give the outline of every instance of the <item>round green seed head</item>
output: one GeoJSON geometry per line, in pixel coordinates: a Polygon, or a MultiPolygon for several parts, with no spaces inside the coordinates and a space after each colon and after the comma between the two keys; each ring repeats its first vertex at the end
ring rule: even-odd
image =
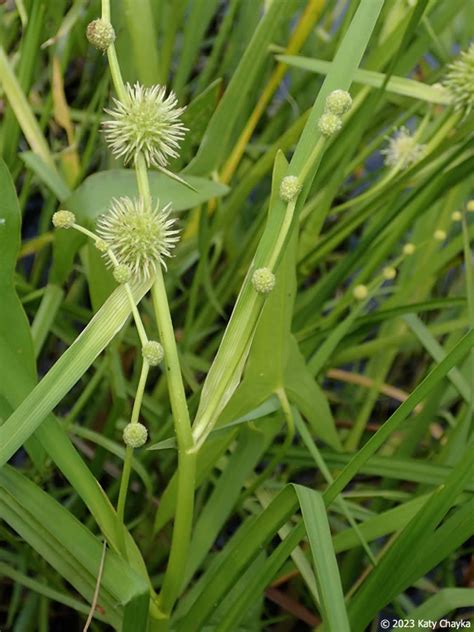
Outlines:
{"type": "Polygon", "coordinates": [[[468,212],[474,212],[474,200],[469,200],[467,204],[466,208],[468,212]]]}
{"type": "Polygon", "coordinates": [[[462,221],[462,213],[459,211],[454,211],[451,216],[452,221],[457,222],[462,221]]]}
{"type": "Polygon", "coordinates": [[[61,210],[54,213],[52,217],[52,222],[55,228],[61,228],[68,229],[72,227],[76,220],[74,213],[66,210],[61,210]]]}
{"type": "Polygon", "coordinates": [[[342,119],[337,115],[330,112],[325,112],[320,118],[318,124],[319,129],[321,133],[325,136],[330,136],[336,133],[341,129],[342,125],[342,119]]]}
{"type": "Polygon", "coordinates": [[[433,236],[436,241],[440,241],[440,242],[445,240],[447,235],[445,231],[441,229],[437,229],[434,233],[433,236]]]}
{"type": "Polygon", "coordinates": [[[411,243],[408,243],[404,245],[403,250],[403,254],[408,255],[413,255],[416,249],[415,245],[411,243]]]}
{"type": "Polygon", "coordinates": [[[276,281],[275,276],[270,269],[264,267],[258,269],[253,273],[252,280],[252,284],[255,290],[260,294],[267,294],[273,290],[276,281]]]}
{"type": "Polygon", "coordinates": [[[297,176],[287,176],[282,179],[279,192],[280,197],[283,201],[288,203],[297,197],[301,190],[302,186],[297,176]]]}
{"type": "Polygon", "coordinates": [[[162,362],[164,355],[164,351],[162,346],[158,341],[149,340],[142,348],[142,354],[143,358],[147,361],[150,366],[156,366],[162,362]]]}
{"type": "Polygon", "coordinates": [[[86,36],[89,42],[96,48],[104,53],[106,52],[109,47],[115,41],[116,35],[113,27],[108,21],[101,19],[96,19],[87,25],[86,36]]]}
{"type": "Polygon", "coordinates": [[[348,112],[352,105],[352,99],[349,93],[345,90],[337,89],[330,93],[326,99],[325,105],[326,111],[336,115],[336,116],[340,116],[348,112]]]}
{"type": "Polygon", "coordinates": [[[383,274],[384,278],[388,280],[392,280],[396,277],[397,273],[396,269],[392,266],[388,266],[383,269],[383,274]]]}
{"type": "Polygon", "coordinates": [[[114,278],[118,284],[123,284],[128,283],[131,277],[131,272],[128,266],[122,264],[118,264],[113,270],[113,274],[114,278]]]}
{"type": "Polygon", "coordinates": [[[103,253],[107,252],[108,248],[108,245],[106,241],[100,238],[95,241],[95,245],[98,251],[102,253],[103,253]]]}
{"type": "Polygon", "coordinates": [[[364,285],[361,284],[354,287],[353,292],[353,296],[358,300],[363,300],[367,298],[368,294],[368,288],[364,285]]]}
{"type": "Polygon", "coordinates": [[[142,446],[146,443],[148,435],[147,428],[143,424],[135,422],[136,423],[130,423],[126,425],[123,431],[123,440],[126,445],[133,448],[138,448],[142,446]]]}

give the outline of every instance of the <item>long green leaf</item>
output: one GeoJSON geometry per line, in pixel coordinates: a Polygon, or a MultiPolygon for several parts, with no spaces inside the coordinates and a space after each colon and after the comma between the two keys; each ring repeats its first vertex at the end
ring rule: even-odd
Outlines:
{"type": "Polygon", "coordinates": [[[304,523],[311,549],[320,599],[324,628],[331,632],[350,632],[350,629],[339,573],[325,506],[323,498],[320,493],[296,484],[295,489],[301,508],[304,523]]]}
{"type": "MultiPolygon", "coordinates": [[[[49,371],[22,403],[0,428],[0,467],[10,458],[32,434],[46,417],[87,370],[122,327],[130,313],[130,306],[125,288],[121,286],[111,296],[76,340],[49,371]]],[[[133,286],[134,300],[139,300],[149,288],[151,282],[142,282],[133,286]]]]}
{"type": "MultiPolygon", "coordinates": [[[[97,581],[97,575],[102,552],[102,546],[99,540],[61,505],[24,476],[9,466],[5,466],[0,471],[0,515],[70,583],[87,599],[91,601],[97,581]]],[[[148,616],[149,588],[147,582],[137,574],[114,552],[108,550],[101,582],[101,593],[99,605],[103,605],[106,615],[116,628],[120,627],[121,616],[117,611],[118,604],[124,606],[125,614],[128,608],[133,608],[136,626],[140,629],[145,629],[148,616]],[[136,603],[141,604],[137,611],[136,603]]],[[[130,630],[134,628],[123,626],[123,630],[130,630]]]]}
{"type": "MultiPolygon", "coordinates": [[[[385,87],[386,91],[402,96],[406,96],[431,103],[447,105],[451,103],[451,99],[450,95],[446,90],[403,77],[391,76],[385,87]]],[[[277,55],[276,58],[280,61],[291,66],[304,69],[316,73],[325,75],[329,73],[331,69],[331,62],[318,59],[308,58],[299,56],[277,55]]],[[[386,79],[386,75],[382,73],[358,68],[355,72],[353,76],[354,83],[359,83],[376,88],[381,88],[386,79]]]]}

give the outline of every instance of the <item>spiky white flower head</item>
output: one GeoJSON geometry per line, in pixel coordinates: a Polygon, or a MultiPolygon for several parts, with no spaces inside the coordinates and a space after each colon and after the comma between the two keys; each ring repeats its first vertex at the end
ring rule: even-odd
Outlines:
{"type": "Polygon", "coordinates": [[[166,268],[164,258],[171,256],[171,251],[179,240],[178,231],[175,227],[176,218],[170,218],[171,205],[160,208],[159,202],[153,207],[151,201],[145,202],[142,198],[133,200],[127,197],[112,200],[110,209],[97,219],[97,230],[99,237],[105,241],[119,263],[128,267],[134,277],[142,279],[149,278],[154,275],[158,265],[162,264],[166,268]]]}
{"type": "Polygon", "coordinates": [[[133,448],[138,448],[142,446],[146,443],[148,435],[147,428],[142,424],[137,422],[133,422],[126,425],[123,431],[123,440],[126,445],[133,448]]]}
{"type": "Polygon", "coordinates": [[[279,193],[281,199],[285,202],[289,202],[296,198],[300,192],[302,188],[302,184],[297,176],[287,176],[282,179],[280,186],[279,193]]]}
{"type": "Polygon", "coordinates": [[[163,359],[164,355],[164,350],[162,346],[159,342],[153,340],[149,340],[143,345],[142,350],[142,354],[143,358],[147,361],[150,366],[156,366],[160,364],[163,359]]]}
{"type": "Polygon", "coordinates": [[[262,294],[266,294],[270,293],[273,289],[275,285],[276,280],[274,275],[269,268],[264,267],[255,270],[252,276],[252,284],[256,292],[262,294]]]}
{"type": "Polygon", "coordinates": [[[321,133],[325,136],[330,136],[336,133],[341,129],[342,125],[342,119],[338,116],[330,112],[323,113],[318,122],[318,127],[321,133]]]}
{"type": "Polygon", "coordinates": [[[110,45],[114,43],[116,37],[114,29],[112,25],[109,21],[101,19],[96,19],[88,24],[86,31],[86,36],[89,42],[96,48],[104,53],[106,52],[110,45]]]}
{"type": "Polygon", "coordinates": [[[474,199],[472,200],[470,200],[467,202],[466,209],[468,212],[474,212],[474,199]]]}
{"type": "Polygon", "coordinates": [[[413,243],[406,243],[403,248],[403,254],[410,256],[411,255],[415,253],[416,247],[413,243]]]}
{"type": "Polygon", "coordinates": [[[61,210],[54,213],[52,217],[52,222],[55,228],[59,228],[68,229],[72,227],[76,221],[76,216],[72,212],[65,210],[61,210]]]}
{"type": "Polygon", "coordinates": [[[368,290],[367,286],[366,286],[362,284],[355,286],[353,290],[353,296],[358,300],[363,300],[367,298],[368,294],[368,290]]]}
{"type": "Polygon", "coordinates": [[[114,98],[114,109],[104,111],[112,117],[103,123],[103,128],[106,140],[113,154],[117,157],[122,157],[125,164],[135,159],[140,152],[144,156],[147,166],[164,167],[168,164],[169,159],[177,157],[180,144],[187,130],[179,119],[186,108],[177,108],[177,99],[174,93],[170,92],[166,98],[166,87],[158,85],[146,88],[137,82],[134,86],[127,84],[126,89],[128,98],[126,104],[114,98]]]}
{"type": "Polygon", "coordinates": [[[433,235],[433,236],[436,241],[443,241],[446,239],[447,235],[446,231],[445,231],[441,229],[436,229],[433,235]]]}
{"type": "Polygon", "coordinates": [[[388,266],[383,269],[383,275],[386,280],[394,280],[397,274],[396,268],[392,266],[388,266]]]}
{"type": "Polygon", "coordinates": [[[454,211],[451,215],[451,217],[452,221],[457,222],[463,221],[462,220],[462,213],[459,211],[454,211]]]}
{"type": "Polygon", "coordinates": [[[325,107],[326,111],[336,115],[337,116],[341,116],[348,112],[352,105],[352,99],[350,95],[346,90],[338,89],[331,92],[326,99],[325,103],[325,107]]]}
{"type": "Polygon", "coordinates": [[[426,145],[417,143],[415,139],[406,127],[401,127],[389,140],[387,147],[380,152],[385,156],[385,164],[392,167],[399,166],[403,169],[407,168],[422,159],[426,152],[426,145]]]}
{"type": "Polygon", "coordinates": [[[457,59],[448,66],[448,71],[443,81],[443,85],[451,94],[454,106],[456,110],[463,111],[467,117],[474,108],[474,43],[472,43],[467,51],[463,51],[457,59]]]}
{"type": "Polygon", "coordinates": [[[122,284],[128,283],[131,278],[131,273],[130,269],[127,265],[123,264],[119,264],[113,268],[113,276],[117,283],[122,284]]]}

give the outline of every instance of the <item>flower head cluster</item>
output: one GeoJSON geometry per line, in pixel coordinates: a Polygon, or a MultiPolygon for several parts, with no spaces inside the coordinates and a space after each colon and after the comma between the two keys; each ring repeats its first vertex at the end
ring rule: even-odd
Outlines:
{"type": "Polygon", "coordinates": [[[443,81],[443,86],[450,92],[456,110],[464,111],[466,117],[474,108],[474,43],[470,45],[467,51],[462,51],[458,59],[448,66],[448,71],[443,81]]]}
{"type": "Polygon", "coordinates": [[[326,99],[325,106],[326,111],[336,115],[341,116],[347,113],[351,109],[352,105],[352,99],[350,95],[346,90],[338,89],[331,92],[326,99]]]}
{"type": "Polygon", "coordinates": [[[86,36],[89,42],[96,48],[104,53],[114,42],[116,37],[114,29],[109,21],[101,19],[96,19],[88,24],[86,32],[86,36]]]}
{"type": "Polygon", "coordinates": [[[175,227],[176,218],[170,218],[171,205],[160,208],[159,202],[153,207],[151,201],[146,202],[142,199],[133,200],[127,197],[123,197],[118,199],[114,199],[108,212],[98,218],[97,229],[100,238],[105,241],[120,265],[127,266],[134,277],[143,279],[150,278],[155,272],[159,264],[165,266],[164,258],[171,256],[171,252],[179,239],[178,235],[179,231],[175,227]]]}
{"type": "Polygon", "coordinates": [[[142,354],[143,358],[147,361],[150,366],[156,366],[160,364],[163,359],[164,355],[164,350],[161,344],[158,341],[150,340],[146,342],[142,348],[142,354]]]}
{"type": "Polygon", "coordinates": [[[276,281],[275,276],[269,268],[263,267],[255,270],[252,276],[252,284],[256,292],[260,294],[266,294],[270,293],[273,289],[276,281]]]}
{"type": "Polygon", "coordinates": [[[103,123],[103,128],[106,140],[111,150],[116,157],[122,157],[125,164],[133,160],[141,153],[146,161],[147,166],[164,167],[168,164],[169,159],[177,157],[180,144],[184,137],[186,129],[180,119],[185,108],[177,108],[177,99],[174,93],[170,92],[166,98],[166,87],[158,85],[145,87],[137,83],[133,86],[127,84],[126,89],[128,97],[126,104],[114,98],[114,108],[110,110],[105,110],[112,118],[103,123]]]}
{"type": "Polygon", "coordinates": [[[75,214],[67,210],[61,210],[54,213],[52,218],[52,222],[55,228],[60,228],[67,229],[71,228],[75,224],[76,220],[75,214]]]}
{"type": "Polygon", "coordinates": [[[363,284],[358,284],[360,285],[356,285],[353,289],[353,294],[354,298],[360,301],[364,300],[367,298],[368,294],[368,290],[367,286],[363,284]]]}
{"type": "Polygon", "coordinates": [[[137,448],[142,447],[146,443],[148,436],[148,432],[146,427],[142,424],[138,422],[134,422],[126,425],[123,431],[123,438],[124,442],[128,447],[137,448]]]}
{"type": "Polygon", "coordinates": [[[393,167],[399,165],[403,170],[414,164],[423,158],[426,152],[426,146],[422,144],[417,143],[415,137],[410,134],[409,130],[405,127],[401,127],[389,140],[387,147],[380,152],[385,156],[385,165],[393,167]]]}
{"type": "Polygon", "coordinates": [[[344,90],[338,89],[330,93],[326,99],[324,112],[318,122],[318,128],[323,136],[330,136],[338,132],[342,126],[342,116],[349,111],[352,105],[352,99],[349,93],[344,90]]]}
{"type": "Polygon", "coordinates": [[[299,194],[302,188],[302,185],[298,177],[289,175],[283,178],[280,185],[279,194],[281,199],[285,202],[290,202],[296,198],[299,194]]]}

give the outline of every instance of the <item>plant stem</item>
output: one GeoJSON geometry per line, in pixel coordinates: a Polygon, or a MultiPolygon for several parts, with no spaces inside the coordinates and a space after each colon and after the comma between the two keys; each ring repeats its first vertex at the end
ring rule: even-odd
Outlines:
{"type": "Polygon", "coordinates": [[[160,611],[168,617],[179,594],[187,560],[193,519],[196,456],[193,451],[194,443],[174,333],[163,276],[162,268],[158,267],[155,282],[152,288],[152,296],[155,315],[164,351],[164,359],[171,405],[178,446],[178,478],[177,501],[170,555],[160,595],[160,611]]]}
{"type": "MultiPolygon", "coordinates": [[[[126,103],[128,99],[128,97],[121,73],[116,52],[115,45],[112,43],[107,50],[107,54],[110,71],[115,89],[118,97],[121,102],[126,103]]],[[[111,22],[110,7],[110,0],[102,0],[102,19],[111,22]]]]}
{"type": "Polygon", "coordinates": [[[131,471],[131,467],[133,456],[133,448],[127,445],[126,449],[120,485],[119,494],[117,505],[117,513],[118,539],[119,545],[122,555],[126,558],[126,552],[124,532],[124,514],[126,499],[130,477],[131,471]]]}
{"type": "Polygon", "coordinates": [[[148,175],[146,164],[143,154],[139,153],[135,160],[135,168],[137,180],[138,187],[140,194],[140,196],[146,204],[150,204],[151,196],[148,175]]]}
{"type": "MultiPolygon", "coordinates": [[[[124,514],[133,457],[133,448],[127,445],[125,456],[123,470],[120,485],[119,495],[117,507],[117,514],[120,531],[120,537],[119,541],[122,547],[122,553],[126,555],[124,542],[122,525],[124,524],[124,514]]],[[[130,423],[138,423],[139,416],[149,370],[149,365],[147,361],[143,360],[141,372],[132,411],[131,419],[130,423]]]]}

